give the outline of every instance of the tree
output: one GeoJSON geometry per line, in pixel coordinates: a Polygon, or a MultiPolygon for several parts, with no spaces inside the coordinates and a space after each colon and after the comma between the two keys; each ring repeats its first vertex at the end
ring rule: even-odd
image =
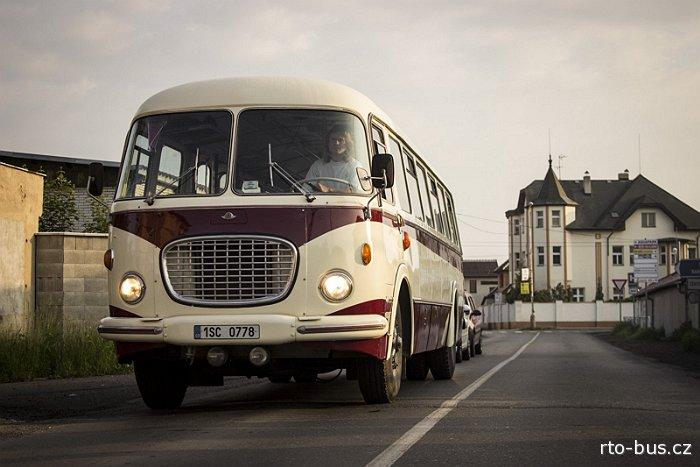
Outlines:
{"type": "Polygon", "coordinates": [[[78,219],[78,212],[75,200],[75,188],[72,182],[66,178],[64,173],[61,169],[53,178],[48,180],[44,186],[43,207],[43,212],[39,222],[39,230],[43,232],[57,232],[70,231],[73,227],[74,222],[78,219]]]}
{"type": "MultiPolygon", "coordinates": [[[[87,224],[85,225],[84,232],[89,233],[108,233],[108,209],[103,205],[94,199],[90,197],[91,218],[87,224]]],[[[100,199],[105,201],[104,196],[101,196],[100,199]]]]}

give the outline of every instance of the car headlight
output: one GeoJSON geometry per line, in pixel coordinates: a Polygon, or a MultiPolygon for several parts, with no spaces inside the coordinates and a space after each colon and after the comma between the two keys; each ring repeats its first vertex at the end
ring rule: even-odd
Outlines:
{"type": "Polygon", "coordinates": [[[127,303],[132,305],[138,303],[143,298],[145,291],[145,284],[142,278],[136,273],[132,272],[126,274],[123,278],[120,284],[119,291],[121,298],[127,303]]]}
{"type": "Polygon", "coordinates": [[[329,272],[323,276],[320,282],[319,288],[322,294],[328,301],[337,302],[344,300],[351,294],[353,287],[352,279],[349,274],[343,271],[335,270],[329,272]]]}

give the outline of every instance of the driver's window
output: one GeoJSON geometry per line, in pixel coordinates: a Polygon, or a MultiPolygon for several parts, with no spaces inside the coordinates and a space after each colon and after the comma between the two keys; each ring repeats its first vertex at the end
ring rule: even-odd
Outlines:
{"type": "MultiPolygon", "coordinates": [[[[384,136],[382,129],[372,124],[372,136],[373,142],[374,154],[378,154],[387,153],[387,151],[384,136]]],[[[394,204],[393,192],[393,188],[389,188],[391,189],[386,189],[382,195],[383,199],[392,204],[394,204]]],[[[397,157],[396,154],[392,156],[397,157]]]]}

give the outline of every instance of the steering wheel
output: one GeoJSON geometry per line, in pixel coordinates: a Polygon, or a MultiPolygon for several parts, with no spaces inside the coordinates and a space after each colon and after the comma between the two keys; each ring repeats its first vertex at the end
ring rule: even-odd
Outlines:
{"type": "Polygon", "coordinates": [[[307,183],[313,187],[316,188],[312,182],[329,181],[340,183],[346,185],[350,188],[350,191],[355,191],[355,186],[351,183],[346,180],[337,178],[329,177],[316,177],[312,178],[306,178],[301,180],[294,184],[294,186],[299,186],[305,183],[307,183]]]}

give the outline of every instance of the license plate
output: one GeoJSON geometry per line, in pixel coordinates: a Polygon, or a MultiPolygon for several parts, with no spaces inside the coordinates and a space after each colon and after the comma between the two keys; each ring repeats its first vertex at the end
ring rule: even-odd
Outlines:
{"type": "Polygon", "coordinates": [[[260,325],[194,325],[194,339],[260,339],[260,325]]]}

